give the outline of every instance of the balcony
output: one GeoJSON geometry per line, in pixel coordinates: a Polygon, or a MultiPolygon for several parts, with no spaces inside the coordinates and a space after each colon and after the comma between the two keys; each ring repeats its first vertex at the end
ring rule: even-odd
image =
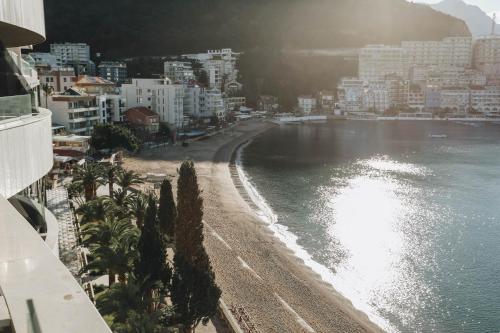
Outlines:
{"type": "Polygon", "coordinates": [[[6,47],[16,47],[41,43],[45,40],[45,26],[44,15],[43,0],[8,0],[4,1],[0,1],[0,39],[6,47]]]}
{"type": "Polygon", "coordinates": [[[82,333],[86,332],[107,333],[111,332],[79,284],[43,241],[40,236],[6,200],[0,196],[0,330],[19,333],[82,333]]]}
{"type": "Polygon", "coordinates": [[[53,166],[53,160],[51,134],[51,111],[39,107],[38,114],[31,114],[31,108],[28,94],[28,100],[23,96],[16,96],[0,97],[0,171],[0,196],[8,198],[19,192],[47,174],[53,166]],[[27,102],[29,107],[20,107],[27,102]],[[7,105],[13,108],[4,107],[7,105]]]}

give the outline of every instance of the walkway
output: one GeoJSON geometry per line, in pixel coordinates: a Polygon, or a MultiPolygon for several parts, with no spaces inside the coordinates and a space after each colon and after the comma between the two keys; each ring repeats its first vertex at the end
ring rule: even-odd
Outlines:
{"type": "Polygon", "coordinates": [[[67,190],[63,187],[59,187],[55,189],[47,191],[47,207],[57,218],[59,229],[59,255],[60,259],[70,271],[74,277],[78,277],[78,274],[81,268],[81,262],[78,257],[78,244],[76,228],[74,222],[74,218],[70,208],[67,190]]]}

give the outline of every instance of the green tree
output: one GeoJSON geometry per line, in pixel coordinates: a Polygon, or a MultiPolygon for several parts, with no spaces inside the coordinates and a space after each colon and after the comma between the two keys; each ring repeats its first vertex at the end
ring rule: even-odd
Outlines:
{"type": "Polygon", "coordinates": [[[113,210],[111,206],[110,208],[104,197],[100,197],[93,200],[86,202],[81,205],[76,209],[76,214],[80,215],[79,222],[83,225],[88,223],[95,222],[103,220],[107,216],[112,214],[113,210]]]}
{"type": "Polygon", "coordinates": [[[131,270],[136,259],[137,243],[139,233],[137,228],[132,225],[128,219],[117,219],[114,217],[107,217],[102,221],[88,224],[82,227],[83,243],[89,248],[92,259],[83,269],[83,271],[90,271],[107,272],[109,279],[109,287],[115,283],[117,274],[121,283],[125,283],[128,274],[131,270]]]}
{"type": "Polygon", "coordinates": [[[90,144],[94,149],[99,150],[108,150],[112,151],[116,149],[124,149],[133,152],[137,151],[139,147],[139,141],[135,135],[128,129],[122,126],[116,125],[104,124],[99,125],[95,125],[93,131],[92,136],[90,140],[90,144]]]}
{"type": "Polygon", "coordinates": [[[96,198],[97,192],[97,187],[103,183],[103,170],[101,164],[88,162],[81,166],[77,166],[74,170],[73,182],[77,184],[81,184],[82,187],[83,185],[85,201],[90,201],[96,198]]]}
{"type": "Polygon", "coordinates": [[[216,312],[221,292],[215,282],[215,277],[207,254],[203,245],[203,203],[198,185],[196,172],[192,161],[184,161],[181,166],[179,172],[177,199],[177,217],[175,225],[175,240],[174,273],[172,283],[172,301],[187,331],[192,331],[201,322],[205,324],[216,312]]]}
{"type": "Polygon", "coordinates": [[[157,215],[157,204],[155,198],[150,194],[148,198],[148,203],[145,215],[144,224],[138,244],[138,258],[135,267],[135,273],[138,279],[145,281],[147,288],[147,294],[150,305],[150,309],[154,309],[155,305],[153,300],[155,291],[157,295],[170,287],[171,270],[167,262],[166,246],[163,237],[160,232],[157,215]]]}
{"type": "Polygon", "coordinates": [[[165,178],[161,185],[160,194],[158,214],[160,229],[169,241],[173,241],[174,237],[174,231],[176,215],[177,213],[173,195],[171,182],[165,178]]]}
{"type": "Polygon", "coordinates": [[[141,191],[137,193],[132,195],[128,197],[127,202],[128,212],[133,215],[136,219],[136,224],[138,228],[142,229],[144,222],[145,214],[147,206],[147,199],[141,191]]]}
{"type": "Polygon", "coordinates": [[[116,181],[118,174],[124,170],[119,166],[114,164],[110,164],[105,167],[106,178],[107,177],[109,196],[112,197],[113,195],[114,188],[114,184],[116,181]]]}

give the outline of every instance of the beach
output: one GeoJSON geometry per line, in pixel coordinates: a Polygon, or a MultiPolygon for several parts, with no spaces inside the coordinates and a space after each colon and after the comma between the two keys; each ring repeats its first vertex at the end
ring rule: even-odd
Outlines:
{"type": "Polygon", "coordinates": [[[125,159],[124,167],[142,174],[150,173],[165,174],[172,179],[175,191],[177,170],[183,159],[192,159],[195,163],[204,202],[205,246],[210,257],[216,276],[216,280],[223,293],[222,298],[228,306],[242,306],[260,332],[375,332],[381,331],[365,314],[355,309],[349,301],[338,293],[300,260],[281,242],[273,234],[252,208],[235,176],[234,171],[229,165],[236,149],[246,142],[275,125],[261,121],[247,121],[205,140],[190,143],[189,148],[178,145],[144,151],[137,155],[125,159]]]}

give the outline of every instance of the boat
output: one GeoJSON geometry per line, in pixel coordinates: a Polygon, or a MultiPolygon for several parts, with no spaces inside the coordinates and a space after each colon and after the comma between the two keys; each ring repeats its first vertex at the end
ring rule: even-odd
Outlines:
{"type": "Polygon", "coordinates": [[[429,137],[432,138],[447,138],[447,135],[445,134],[429,134],[429,137]]]}

